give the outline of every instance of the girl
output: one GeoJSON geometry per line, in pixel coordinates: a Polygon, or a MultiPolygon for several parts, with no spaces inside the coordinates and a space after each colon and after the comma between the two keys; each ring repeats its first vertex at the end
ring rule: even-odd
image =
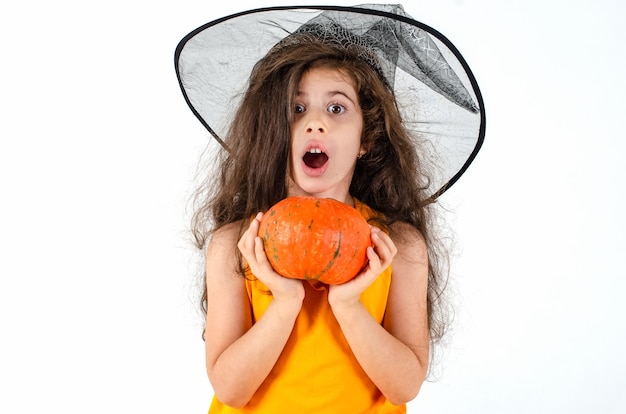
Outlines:
{"type": "MultiPolygon", "coordinates": [[[[194,232],[198,247],[207,252],[204,294],[206,367],[215,395],[209,413],[363,413],[402,413],[417,394],[428,372],[431,345],[440,339],[446,326],[439,300],[446,278],[439,259],[442,253],[433,226],[431,202],[453,181],[449,181],[432,193],[426,151],[412,135],[398,106],[396,78],[388,73],[390,57],[403,58],[396,45],[388,45],[391,31],[398,40],[410,24],[397,17],[407,17],[400,9],[377,5],[374,10],[359,8],[292,8],[260,9],[203,27],[184,38],[176,52],[177,70],[186,99],[198,117],[225,147],[219,156],[219,174],[208,177],[199,193],[204,196],[194,216],[194,232]],[[257,234],[262,212],[285,197],[300,195],[332,198],[353,206],[372,224],[369,263],[356,278],[339,286],[284,278],[273,271],[257,234]],[[196,86],[206,84],[208,75],[228,84],[228,79],[184,63],[207,55],[190,46],[205,31],[241,19],[241,31],[263,39],[264,35],[253,25],[279,27],[277,13],[290,24],[297,20],[291,12],[305,13],[304,22],[278,42],[255,64],[224,139],[208,124],[214,112],[201,102],[214,90],[196,86]],[[351,31],[347,18],[357,21],[362,32],[351,31]],[[193,51],[185,59],[185,47],[193,51]],[[381,57],[381,45],[387,48],[381,57]]],[[[429,73],[437,93],[480,118],[480,132],[474,138],[475,145],[455,180],[469,163],[482,142],[483,110],[476,87],[472,96],[459,81],[452,89],[429,73]]],[[[215,33],[236,37],[239,30],[230,25],[225,32],[213,32],[199,43],[219,43],[215,33]]],[[[221,49],[234,63],[239,54],[221,49]]],[[[421,46],[421,63],[425,63],[429,51],[421,46]]]]}

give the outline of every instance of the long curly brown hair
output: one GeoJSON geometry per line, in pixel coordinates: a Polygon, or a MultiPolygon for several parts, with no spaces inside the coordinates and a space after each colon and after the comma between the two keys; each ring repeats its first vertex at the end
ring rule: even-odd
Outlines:
{"type": "MultiPolygon", "coordinates": [[[[350,194],[384,215],[386,227],[398,221],[409,223],[422,234],[427,244],[429,263],[428,296],[428,317],[431,342],[435,344],[440,341],[449,325],[447,307],[442,295],[447,283],[447,254],[435,230],[435,210],[425,192],[428,182],[428,173],[420,162],[419,150],[404,125],[392,90],[379,72],[362,58],[364,51],[357,47],[332,45],[310,39],[304,34],[302,39],[291,39],[288,45],[277,46],[255,65],[250,77],[248,86],[225,140],[226,148],[222,148],[217,158],[218,166],[216,173],[207,177],[196,192],[192,229],[196,246],[203,251],[212,232],[229,223],[242,222],[260,211],[266,211],[274,204],[287,196],[287,170],[290,147],[294,100],[299,82],[304,73],[313,68],[322,67],[338,69],[352,78],[358,95],[364,122],[362,144],[367,151],[357,162],[350,189],[350,194]]],[[[201,308],[206,313],[206,284],[204,284],[201,308]]]]}

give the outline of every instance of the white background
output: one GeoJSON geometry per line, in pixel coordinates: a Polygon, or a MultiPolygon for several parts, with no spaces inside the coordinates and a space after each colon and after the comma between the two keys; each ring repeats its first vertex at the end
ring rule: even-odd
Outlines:
{"type": "MultiPolygon", "coordinates": [[[[175,77],[173,56],[176,43],[195,27],[226,14],[260,6],[284,4],[280,1],[130,1],[86,2],[63,0],[10,2],[0,7],[0,412],[7,413],[205,413],[212,393],[205,375],[200,321],[193,302],[196,256],[189,240],[187,206],[198,158],[209,137],[184,103],[175,77]]],[[[620,413],[626,411],[625,293],[623,249],[626,245],[623,123],[626,63],[624,48],[626,7],[619,0],[559,1],[422,0],[403,4],[410,15],[444,33],[464,54],[481,86],[487,108],[487,134],[484,148],[466,175],[441,199],[455,232],[456,254],[452,275],[457,317],[438,382],[426,383],[417,399],[409,404],[410,413],[620,413]]]]}

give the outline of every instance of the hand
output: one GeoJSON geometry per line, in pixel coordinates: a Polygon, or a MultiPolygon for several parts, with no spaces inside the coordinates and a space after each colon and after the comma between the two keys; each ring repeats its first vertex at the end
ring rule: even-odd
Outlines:
{"type": "Polygon", "coordinates": [[[392,262],[397,252],[397,248],[389,236],[378,228],[370,225],[371,231],[371,240],[374,247],[368,247],[367,251],[368,263],[361,273],[351,280],[345,283],[338,285],[330,285],[328,299],[333,310],[340,307],[350,307],[360,302],[360,296],[392,262]]]}
{"type": "Polygon", "coordinates": [[[268,260],[265,252],[262,239],[258,235],[259,225],[264,213],[258,213],[242,236],[238,243],[238,247],[248,264],[252,273],[256,277],[271,291],[275,301],[283,301],[287,302],[292,301],[301,303],[304,298],[304,287],[301,280],[291,279],[283,277],[275,272],[268,260]]]}

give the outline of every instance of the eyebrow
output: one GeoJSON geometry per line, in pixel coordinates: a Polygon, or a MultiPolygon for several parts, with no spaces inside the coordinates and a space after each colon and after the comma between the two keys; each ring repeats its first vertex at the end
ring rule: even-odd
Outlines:
{"type": "MultiPolygon", "coordinates": [[[[358,106],[358,102],[356,102],[348,95],[344,92],[339,90],[335,90],[333,91],[329,91],[326,95],[329,97],[336,96],[334,95],[339,95],[343,96],[351,102],[356,106],[358,106]]],[[[301,91],[297,91],[296,95],[297,97],[304,96],[306,97],[308,94],[305,92],[301,91]]]]}

